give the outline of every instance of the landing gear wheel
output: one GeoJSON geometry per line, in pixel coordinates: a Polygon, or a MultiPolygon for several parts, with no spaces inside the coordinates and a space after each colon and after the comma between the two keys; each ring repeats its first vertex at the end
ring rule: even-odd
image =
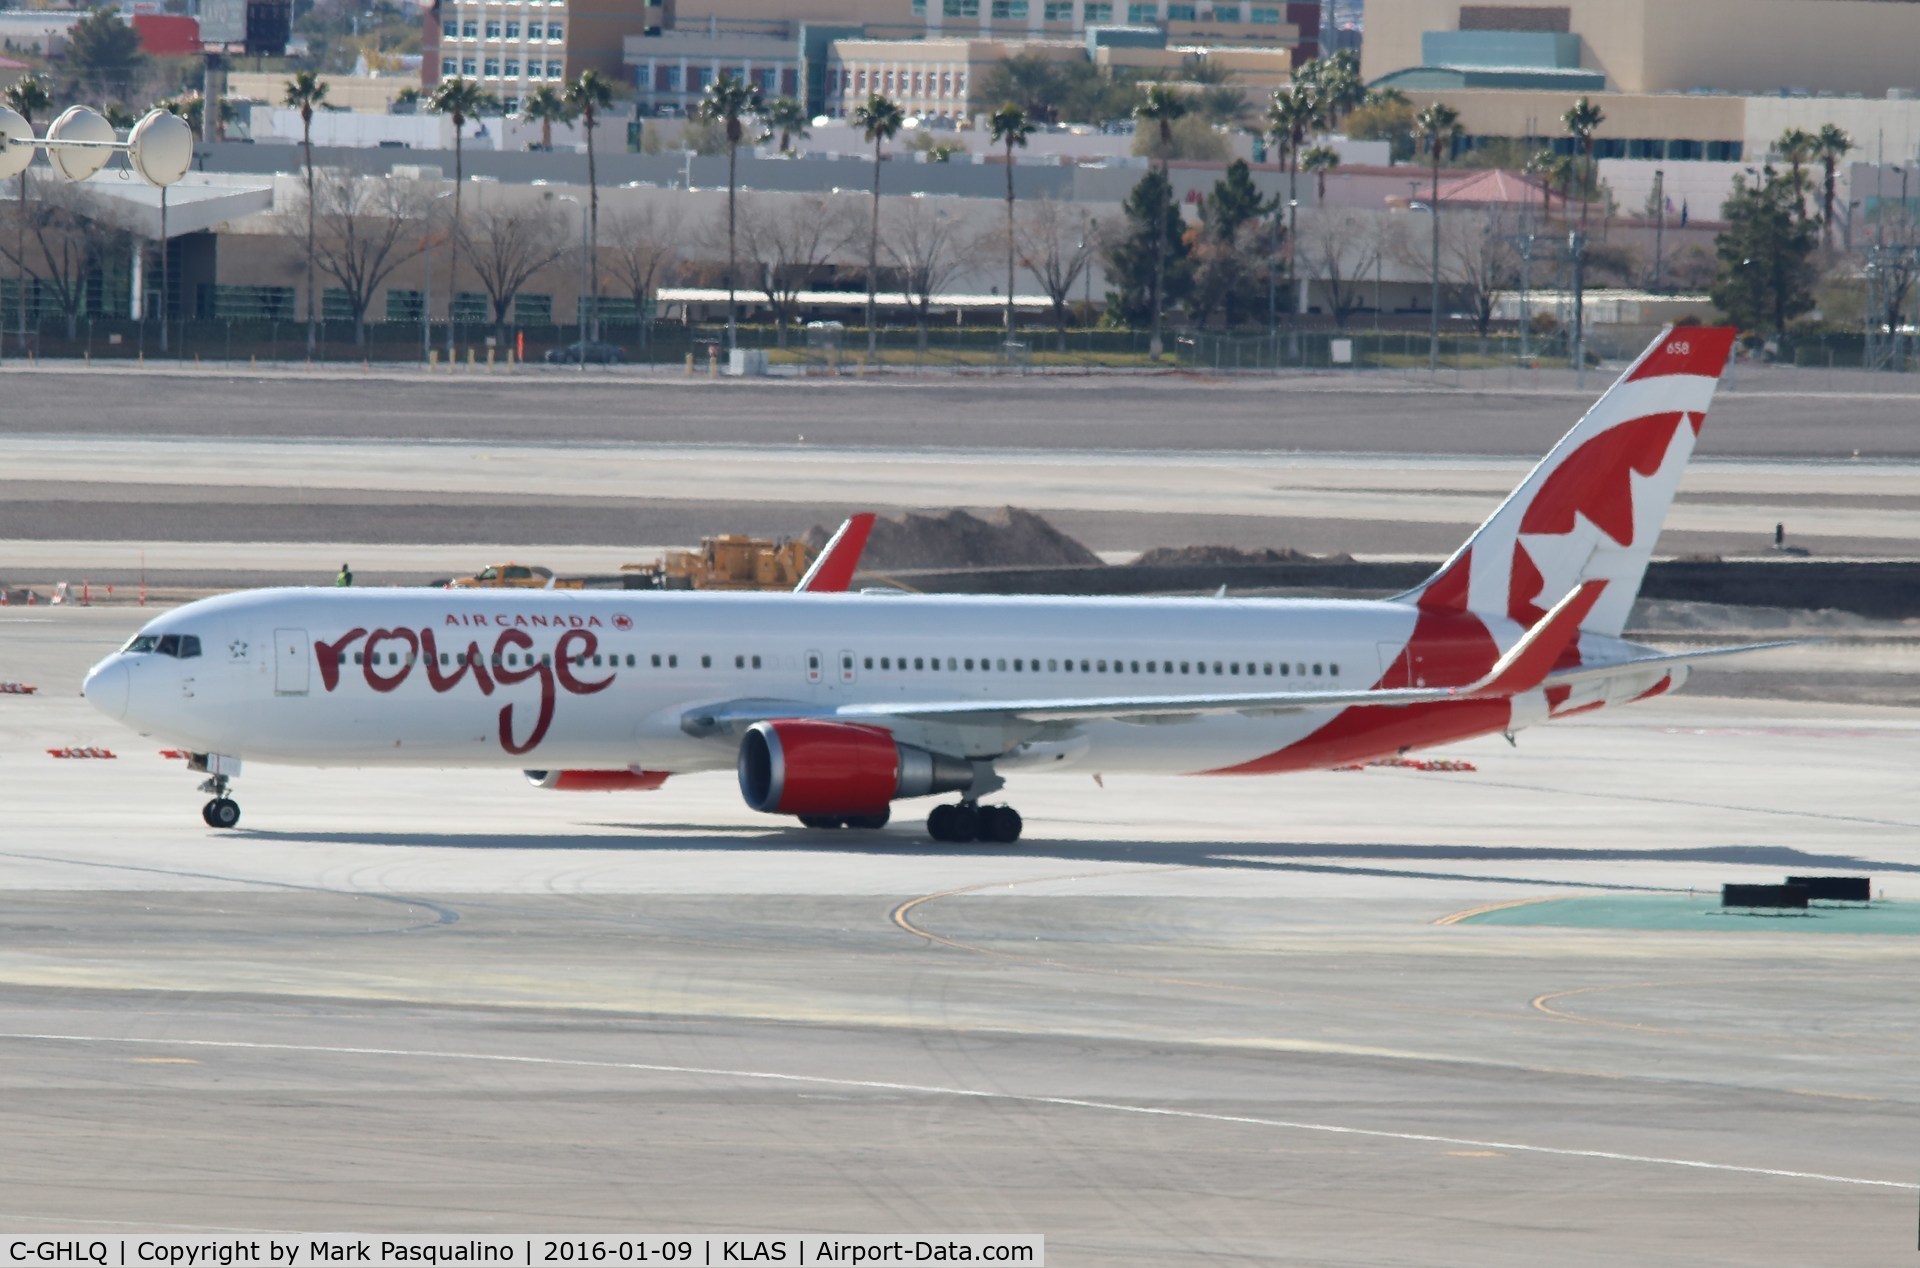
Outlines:
{"type": "Polygon", "coordinates": [[[934,841],[945,842],[955,839],[952,835],[953,820],[956,807],[946,804],[941,804],[934,807],[928,816],[927,825],[928,834],[934,841]]]}
{"type": "Polygon", "coordinates": [[[962,803],[952,807],[953,814],[949,827],[950,834],[948,840],[958,843],[965,843],[975,841],[980,836],[981,818],[979,807],[970,804],[962,803]]]}
{"type": "Polygon", "coordinates": [[[203,808],[203,821],[210,827],[225,829],[234,827],[240,819],[240,808],[234,800],[223,796],[209,801],[203,808]]]}
{"type": "Polygon", "coordinates": [[[798,817],[803,826],[813,829],[838,829],[841,825],[841,818],[834,816],[802,815],[798,817]]]}
{"type": "Polygon", "coordinates": [[[1011,806],[981,807],[979,835],[981,839],[997,844],[1011,844],[1018,840],[1023,827],[1022,817],[1011,806]]]}
{"type": "Polygon", "coordinates": [[[890,819],[890,806],[873,815],[847,815],[844,820],[845,826],[851,829],[866,830],[877,830],[885,827],[890,819]]]}

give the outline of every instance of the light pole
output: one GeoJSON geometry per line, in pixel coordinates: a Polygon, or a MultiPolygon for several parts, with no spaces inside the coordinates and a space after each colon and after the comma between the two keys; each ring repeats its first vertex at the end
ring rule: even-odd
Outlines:
{"type": "Polygon", "coordinates": [[[579,320],[578,364],[581,372],[585,372],[587,351],[587,333],[586,326],[588,275],[588,222],[586,208],[578,197],[563,194],[555,196],[556,201],[573,203],[581,212],[581,241],[579,295],[577,302],[577,313],[579,320]]]}
{"type": "Polygon", "coordinates": [[[1297,263],[1297,199],[1288,198],[1288,226],[1287,245],[1288,276],[1295,293],[1290,299],[1290,357],[1298,364],[1300,360],[1299,341],[1299,323],[1291,317],[1304,312],[1305,307],[1301,300],[1297,263]]]}

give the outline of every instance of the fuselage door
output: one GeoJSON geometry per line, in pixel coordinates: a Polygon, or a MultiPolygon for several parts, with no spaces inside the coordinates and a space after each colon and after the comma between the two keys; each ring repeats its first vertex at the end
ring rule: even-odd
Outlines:
{"type": "Polygon", "coordinates": [[[839,676],[841,684],[852,684],[856,679],[856,664],[854,654],[851,650],[842,650],[839,654],[839,661],[840,667],[839,676]]]}
{"type": "Polygon", "coordinates": [[[1414,686],[1414,682],[1409,645],[1382,642],[1377,644],[1381,675],[1380,681],[1382,685],[1389,688],[1414,686]]]}
{"type": "Polygon", "coordinates": [[[806,681],[812,685],[819,685],[823,680],[824,672],[823,668],[824,660],[822,653],[816,650],[809,650],[805,653],[806,673],[806,681]]]}
{"type": "Polygon", "coordinates": [[[306,695],[309,691],[311,666],[308,632],[302,629],[278,629],[275,633],[275,689],[277,695],[306,695]]]}

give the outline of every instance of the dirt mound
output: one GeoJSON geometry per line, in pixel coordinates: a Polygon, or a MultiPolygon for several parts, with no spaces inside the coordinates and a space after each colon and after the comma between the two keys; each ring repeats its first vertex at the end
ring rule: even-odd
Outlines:
{"type": "MultiPolygon", "coordinates": [[[[1003,507],[985,519],[958,508],[938,514],[907,513],[899,519],[878,518],[861,561],[862,570],[1069,566],[1098,565],[1102,561],[1088,548],[1057,530],[1042,517],[1019,508],[1003,507]]],[[[824,545],[833,530],[816,525],[807,535],[808,544],[817,551],[824,545]]]]}
{"type": "Polygon", "coordinates": [[[1212,545],[1208,546],[1164,547],[1150,549],[1131,561],[1131,566],[1189,567],[1297,563],[1352,564],[1352,558],[1344,554],[1316,556],[1290,549],[1270,549],[1246,550],[1228,546],[1212,545]]]}

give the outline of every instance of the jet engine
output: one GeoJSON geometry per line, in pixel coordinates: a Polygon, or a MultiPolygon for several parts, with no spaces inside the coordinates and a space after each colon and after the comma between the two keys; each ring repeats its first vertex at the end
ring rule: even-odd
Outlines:
{"type": "Polygon", "coordinates": [[[647,791],[659,788],[668,777],[666,772],[622,770],[588,770],[524,771],[526,778],[536,787],[550,790],[576,792],[591,791],[647,791]]]}
{"type": "Polygon", "coordinates": [[[738,752],[738,777],[743,796],[749,807],[762,812],[816,817],[885,815],[891,800],[967,789],[975,782],[972,762],[898,743],[885,729],[846,723],[792,719],[757,722],[746,730],[738,752]]]}

